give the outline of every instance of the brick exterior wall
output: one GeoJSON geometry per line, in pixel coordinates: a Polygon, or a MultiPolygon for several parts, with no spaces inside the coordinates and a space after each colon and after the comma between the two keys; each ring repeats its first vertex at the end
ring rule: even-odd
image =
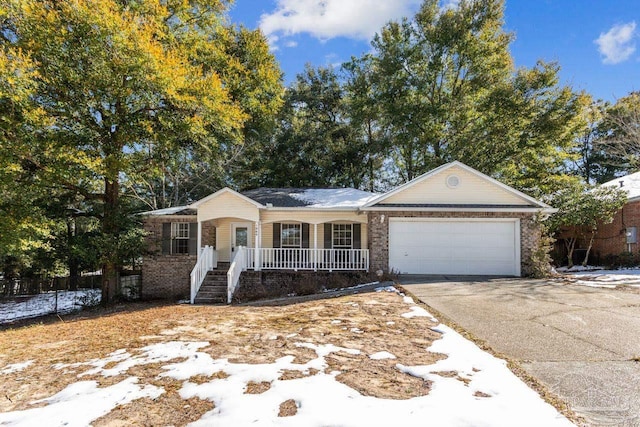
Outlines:
{"type": "MultiPolygon", "coordinates": [[[[184,254],[176,255],[162,255],[162,224],[169,222],[197,222],[196,215],[186,215],[182,216],[156,216],[143,218],[143,228],[146,233],[145,241],[147,252],[143,257],[142,266],[142,287],[141,294],[142,298],[184,299],[190,297],[190,274],[197,261],[197,256],[184,254]]],[[[210,222],[204,222],[202,228],[202,245],[215,246],[215,229],[210,222]]]]}
{"type": "Polygon", "coordinates": [[[539,243],[541,236],[541,229],[533,219],[533,214],[527,213],[474,212],[425,212],[403,211],[377,211],[368,213],[368,220],[370,260],[370,267],[371,271],[381,270],[389,273],[389,218],[400,217],[425,218],[520,218],[521,265],[521,275],[526,276],[532,274],[532,254],[539,243]],[[384,214],[384,220],[381,219],[384,214]]]}
{"type": "MultiPolygon", "coordinates": [[[[159,216],[145,218],[143,227],[146,233],[147,254],[143,257],[142,270],[142,298],[188,299],[190,292],[190,273],[198,258],[194,255],[161,255],[162,224],[166,222],[196,222],[196,216],[159,216]]],[[[389,218],[396,217],[446,218],[520,218],[521,274],[525,276],[531,274],[531,256],[540,239],[540,228],[533,220],[533,215],[527,213],[435,212],[384,211],[382,212],[368,212],[368,248],[370,252],[370,271],[374,272],[378,270],[389,273],[389,251],[388,230],[389,218]],[[380,221],[383,214],[385,221],[380,221]]],[[[237,300],[244,301],[261,298],[283,296],[293,293],[299,294],[312,293],[323,287],[331,288],[360,283],[366,273],[262,271],[264,272],[243,272],[237,300]]],[[[202,244],[215,246],[215,227],[209,222],[203,224],[202,244]]],[[[637,203],[637,217],[640,226],[640,203],[637,203]]]]}
{"type": "MultiPolygon", "coordinates": [[[[640,201],[635,201],[625,205],[615,216],[613,222],[609,224],[600,224],[593,243],[592,253],[596,259],[601,259],[608,256],[621,254],[628,251],[628,246],[626,242],[626,228],[636,226],[638,234],[637,236],[640,240],[640,201]]],[[[631,244],[631,253],[638,253],[640,247],[636,244],[631,244]]],[[[587,242],[580,242],[582,248],[586,248],[587,242]]]]}

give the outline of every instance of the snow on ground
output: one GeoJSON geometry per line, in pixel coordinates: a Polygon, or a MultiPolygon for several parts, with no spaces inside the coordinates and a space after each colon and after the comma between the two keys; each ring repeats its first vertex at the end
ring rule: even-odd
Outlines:
{"type": "Polygon", "coordinates": [[[396,356],[386,351],[382,351],[369,355],[369,358],[373,360],[392,359],[396,359],[396,356]]]}
{"type": "Polygon", "coordinates": [[[309,207],[325,208],[348,207],[360,207],[379,195],[377,194],[351,188],[344,188],[342,189],[308,189],[300,193],[291,193],[290,196],[309,204],[309,207]]]}
{"type": "Polygon", "coordinates": [[[23,299],[23,297],[19,297],[14,301],[10,301],[0,302],[0,324],[22,319],[31,318],[53,313],[68,313],[80,309],[84,306],[91,305],[95,305],[100,302],[101,294],[101,289],[85,289],[87,290],[69,291],[58,291],[57,296],[57,312],[56,309],[56,293],[52,292],[41,294],[23,299]]]}
{"type": "Polygon", "coordinates": [[[2,369],[0,369],[0,374],[10,374],[12,373],[21,371],[33,364],[33,360],[29,360],[27,361],[8,365],[2,369]]]}
{"type": "MultiPolygon", "coordinates": [[[[433,329],[442,334],[427,350],[449,356],[430,365],[413,366],[395,365],[399,375],[405,373],[431,382],[431,390],[427,395],[403,400],[386,399],[366,396],[336,380],[339,371],[325,372],[328,365],[325,356],[338,352],[359,355],[359,350],[331,344],[316,344],[299,337],[296,346],[310,348],[317,356],[305,363],[294,363],[294,356],[281,357],[273,363],[253,364],[233,363],[226,359],[214,359],[202,350],[209,342],[166,342],[153,344],[136,351],[120,349],[103,358],[72,365],[58,365],[53,368],[63,370],[68,366],[86,366],[88,370],[79,375],[80,379],[85,375],[111,376],[125,373],[133,366],[166,361],[162,375],[183,382],[178,394],[184,399],[196,397],[213,401],[216,407],[190,426],[241,426],[245,425],[268,426],[386,426],[390,425],[413,426],[431,425],[448,426],[572,426],[570,422],[511,372],[504,361],[488,354],[447,326],[441,324],[433,329]],[[287,417],[278,417],[279,405],[290,398],[296,402],[297,414],[287,417]],[[245,394],[248,382],[269,382],[271,388],[260,394],[245,394]],[[284,370],[301,371],[303,378],[279,380],[284,370]],[[210,376],[210,382],[190,380],[199,375],[210,376]],[[437,372],[455,372],[463,381],[437,372]],[[220,370],[226,373],[226,377],[211,377],[220,370]]],[[[79,381],[50,397],[35,403],[46,403],[46,406],[0,414],[0,424],[20,426],[41,425],[43,419],[47,424],[73,426],[87,425],[116,406],[143,397],[157,398],[165,391],[160,387],[138,384],[138,378],[132,376],[112,386],[99,388],[94,381],[79,381]]],[[[373,359],[392,358],[392,354],[381,350],[368,356],[373,359]]],[[[413,301],[404,300],[414,311],[413,301]]]]}
{"type": "Polygon", "coordinates": [[[640,268],[628,269],[610,270],[594,269],[594,267],[579,269],[573,268],[570,271],[565,268],[556,270],[564,275],[564,277],[570,280],[572,284],[594,287],[598,287],[615,288],[616,286],[623,285],[635,287],[640,287],[640,268]]]}
{"type": "Polygon", "coordinates": [[[58,393],[48,398],[32,402],[32,404],[46,403],[46,406],[39,407],[24,411],[17,411],[0,414],[0,424],[14,426],[37,426],[46,425],[50,426],[81,427],[87,426],[92,421],[108,413],[118,405],[122,405],[143,397],[156,398],[165,391],[153,385],[139,386],[137,377],[130,377],[118,383],[107,387],[98,387],[97,381],[80,381],[70,385],[58,393]]]}

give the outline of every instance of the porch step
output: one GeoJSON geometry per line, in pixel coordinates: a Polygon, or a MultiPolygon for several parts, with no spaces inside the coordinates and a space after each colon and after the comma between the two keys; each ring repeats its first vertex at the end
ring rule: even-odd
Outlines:
{"type": "Polygon", "coordinates": [[[195,299],[195,304],[208,304],[219,303],[223,304],[227,302],[227,284],[221,285],[214,285],[203,283],[195,299]]]}
{"type": "Polygon", "coordinates": [[[198,292],[194,301],[197,304],[227,304],[227,271],[214,270],[207,273],[207,274],[198,292]]]}

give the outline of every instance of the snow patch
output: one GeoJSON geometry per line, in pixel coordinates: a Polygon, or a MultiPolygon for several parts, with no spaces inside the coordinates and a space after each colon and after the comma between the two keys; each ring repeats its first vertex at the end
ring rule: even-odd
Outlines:
{"type": "Polygon", "coordinates": [[[398,289],[393,286],[384,286],[373,289],[376,292],[393,292],[398,293],[398,289]]]}
{"type": "Polygon", "coordinates": [[[370,355],[369,354],[369,358],[373,360],[392,359],[396,359],[396,356],[386,351],[379,351],[381,352],[374,353],[370,355]]]}
{"type": "Polygon", "coordinates": [[[622,177],[616,178],[601,185],[603,187],[610,187],[621,188],[627,192],[627,198],[632,199],[640,197],[640,172],[636,172],[622,177]]]}
{"type": "Polygon", "coordinates": [[[97,381],[81,381],[70,385],[58,393],[48,398],[32,402],[31,404],[46,403],[46,406],[0,414],[0,424],[15,426],[35,426],[40,425],[74,427],[81,427],[89,425],[92,421],[108,413],[117,406],[126,404],[137,399],[146,397],[154,399],[164,393],[164,389],[151,385],[139,386],[137,377],[130,377],[116,384],[106,387],[98,387],[97,381]]]}
{"type": "Polygon", "coordinates": [[[309,207],[320,208],[346,208],[362,206],[374,198],[380,196],[377,194],[351,188],[343,188],[341,189],[307,189],[302,192],[290,193],[289,196],[307,203],[309,207]]]}
{"type": "Polygon", "coordinates": [[[565,278],[573,279],[570,283],[578,285],[593,287],[614,288],[623,285],[635,287],[640,287],[640,269],[637,268],[633,269],[607,270],[597,269],[599,270],[584,270],[577,272],[573,272],[573,269],[568,272],[563,274],[565,278]]]}
{"type": "MultiPolygon", "coordinates": [[[[15,301],[8,301],[0,303],[0,323],[4,323],[56,313],[56,292],[48,292],[23,299],[21,296],[15,301]]],[[[82,307],[92,304],[99,304],[101,297],[101,289],[87,289],[75,291],[57,291],[57,313],[68,313],[82,309],[82,307]]]]}
{"type": "Polygon", "coordinates": [[[2,369],[0,370],[0,374],[9,374],[22,371],[28,367],[33,364],[34,360],[30,360],[20,363],[16,363],[8,365],[2,369]]]}
{"type": "Polygon", "coordinates": [[[426,310],[423,308],[416,305],[411,307],[411,311],[406,313],[403,313],[401,316],[405,318],[422,317],[429,317],[431,321],[436,322],[437,322],[437,319],[426,310]]]}

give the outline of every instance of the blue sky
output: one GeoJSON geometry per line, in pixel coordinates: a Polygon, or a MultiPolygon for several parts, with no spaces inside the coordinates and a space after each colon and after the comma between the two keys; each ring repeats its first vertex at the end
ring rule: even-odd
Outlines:
{"type": "MultiPolygon", "coordinates": [[[[640,87],[640,0],[506,0],[506,30],[515,32],[516,40],[510,45],[516,66],[532,67],[537,60],[556,61],[560,64],[562,82],[589,93],[596,98],[613,101],[640,87]]],[[[230,13],[230,22],[241,23],[250,28],[261,28],[266,35],[285,75],[285,83],[290,83],[306,64],[338,66],[343,62],[370,50],[370,37],[388,21],[405,16],[412,16],[420,4],[420,0],[237,0],[230,13]]],[[[448,4],[455,4],[457,0],[442,0],[448,4]]]]}

